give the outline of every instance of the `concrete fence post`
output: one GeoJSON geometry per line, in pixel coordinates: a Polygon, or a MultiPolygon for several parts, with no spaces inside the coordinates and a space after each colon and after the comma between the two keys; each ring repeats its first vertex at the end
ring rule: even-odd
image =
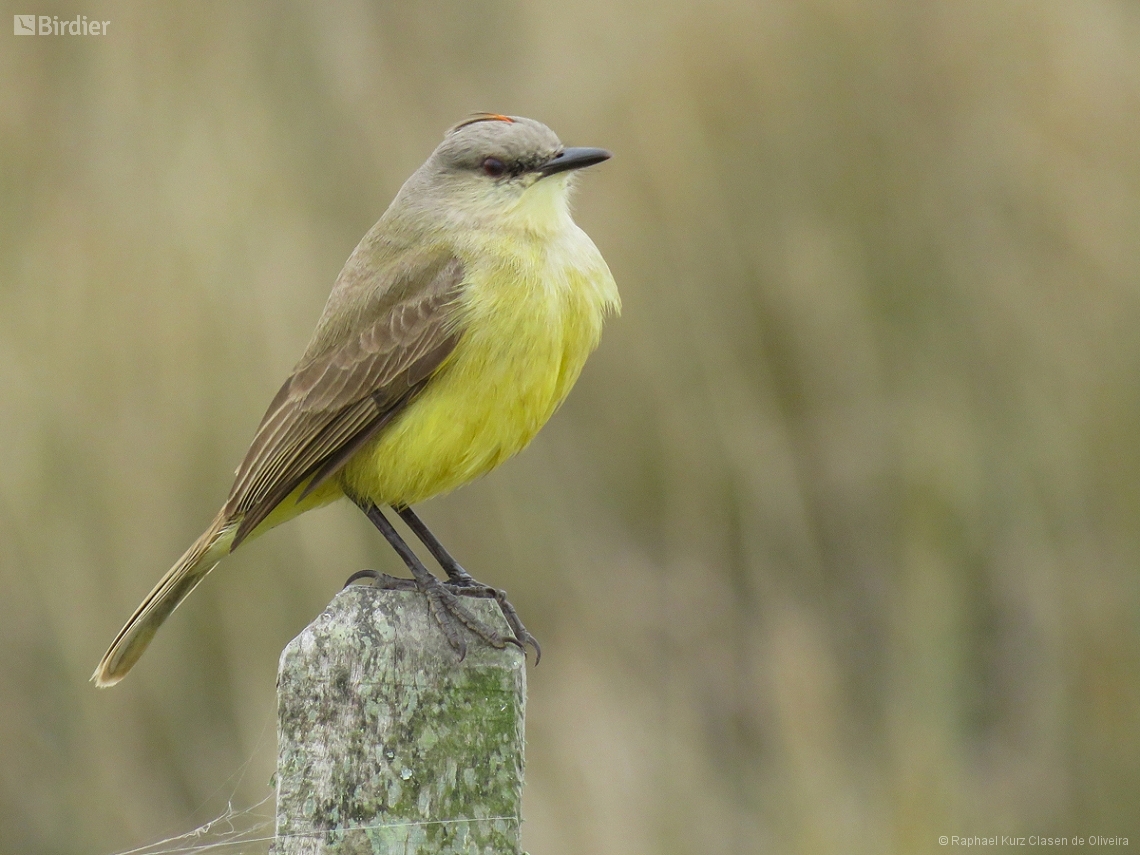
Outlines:
{"type": "MultiPolygon", "coordinates": [[[[352,854],[449,855],[520,855],[520,809],[524,761],[525,658],[517,648],[497,650],[469,635],[466,659],[459,661],[429,612],[426,598],[417,593],[350,586],[336,596],[327,609],[283,650],[279,669],[276,855],[352,854]]],[[[493,600],[466,600],[474,615],[504,632],[508,630],[493,600]]]]}

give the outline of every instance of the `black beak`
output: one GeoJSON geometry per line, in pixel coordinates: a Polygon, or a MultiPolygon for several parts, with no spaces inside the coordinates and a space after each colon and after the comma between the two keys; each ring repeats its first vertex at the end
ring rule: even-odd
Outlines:
{"type": "Polygon", "coordinates": [[[564,149],[536,170],[541,177],[545,177],[566,171],[579,169],[594,165],[609,159],[612,155],[609,151],[598,148],[577,147],[564,149]]]}

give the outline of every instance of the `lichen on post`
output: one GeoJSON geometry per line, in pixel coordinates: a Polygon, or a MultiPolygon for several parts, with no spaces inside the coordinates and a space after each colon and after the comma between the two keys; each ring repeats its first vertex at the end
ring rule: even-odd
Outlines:
{"type": "MultiPolygon", "coordinates": [[[[524,759],[525,658],[517,648],[496,649],[469,635],[466,659],[460,661],[429,612],[426,598],[417,593],[350,585],[282,652],[279,680],[276,855],[360,853],[415,855],[465,853],[516,855],[520,852],[520,809],[524,759]]],[[[466,602],[476,617],[506,633],[508,628],[493,600],[471,600],[466,602]]]]}

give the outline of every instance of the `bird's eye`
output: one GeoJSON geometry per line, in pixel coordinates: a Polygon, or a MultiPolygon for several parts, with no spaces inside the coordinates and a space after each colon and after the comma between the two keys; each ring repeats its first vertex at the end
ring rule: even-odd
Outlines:
{"type": "Polygon", "coordinates": [[[482,171],[488,176],[494,178],[500,177],[506,173],[507,169],[506,165],[499,159],[492,157],[488,157],[481,163],[482,171]]]}

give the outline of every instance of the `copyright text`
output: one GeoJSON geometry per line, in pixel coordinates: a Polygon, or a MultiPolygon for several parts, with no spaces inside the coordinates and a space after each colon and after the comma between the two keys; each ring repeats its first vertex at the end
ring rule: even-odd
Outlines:
{"type": "Polygon", "coordinates": [[[972,847],[1013,846],[1111,846],[1128,847],[1130,838],[1120,836],[1089,835],[1085,836],[1044,836],[1040,835],[1014,836],[1009,835],[977,836],[944,835],[939,837],[938,841],[941,846],[972,847]]]}

